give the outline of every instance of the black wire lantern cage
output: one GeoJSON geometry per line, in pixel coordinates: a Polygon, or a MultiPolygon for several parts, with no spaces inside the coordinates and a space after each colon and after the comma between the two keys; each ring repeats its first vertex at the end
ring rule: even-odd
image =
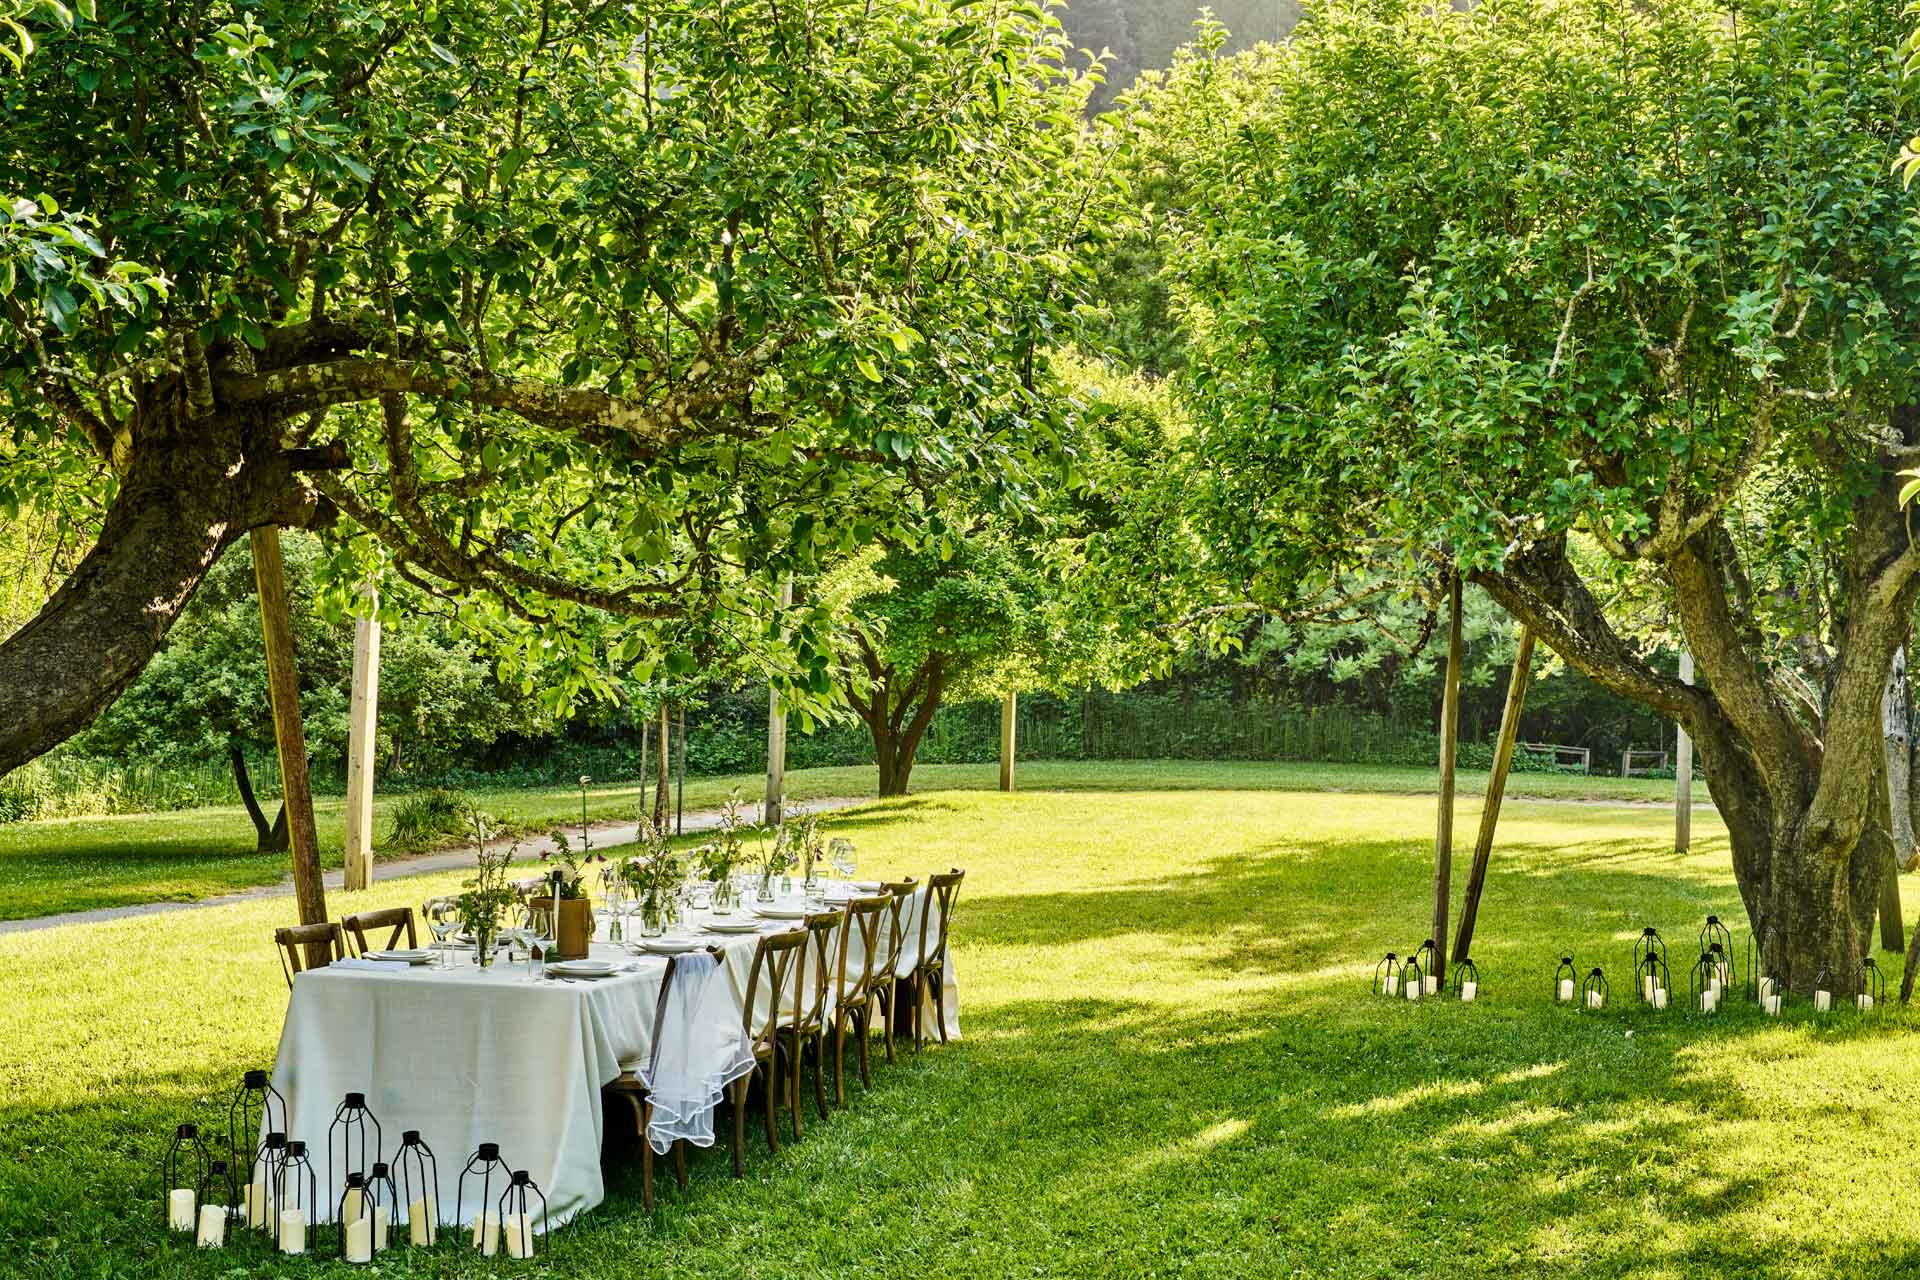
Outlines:
{"type": "Polygon", "coordinates": [[[1426,980],[1424,971],[1417,959],[1417,953],[1413,953],[1401,969],[1400,986],[1405,998],[1410,1001],[1417,1001],[1424,995],[1426,980]]]}
{"type": "Polygon", "coordinates": [[[1572,954],[1562,954],[1555,973],[1553,991],[1556,1003],[1571,1004],[1575,998],[1579,977],[1572,954]]]}
{"type": "Polygon", "coordinates": [[[1813,999],[1813,1007],[1816,1013],[1825,1014],[1832,1010],[1834,978],[1830,966],[1823,966],[1816,976],[1814,983],[1813,999]]]}
{"type": "MultiPolygon", "coordinates": [[[[406,1205],[410,1241],[416,1245],[433,1246],[437,1241],[440,1218],[440,1195],[436,1156],[417,1130],[405,1130],[393,1165],[398,1172],[395,1206],[406,1205]]],[[[397,1182],[390,1174],[389,1186],[397,1182]]]]}
{"type": "Polygon", "coordinates": [[[274,1131],[285,1132],[287,1128],[285,1100],[273,1086],[266,1070],[252,1069],[245,1072],[240,1087],[231,1100],[228,1115],[229,1150],[237,1162],[244,1152],[249,1162],[245,1182],[252,1182],[252,1159],[264,1134],[274,1131]]]}
{"type": "Polygon", "coordinates": [[[1724,945],[1718,940],[1708,942],[1705,949],[1714,967],[1714,975],[1718,984],[1718,1000],[1724,1003],[1737,984],[1738,975],[1733,962],[1730,941],[1724,945]]]}
{"type": "Polygon", "coordinates": [[[1604,1008],[1609,992],[1608,984],[1601,966],[1594,966],[1582,982],[1581,1007],[1590,1010],[1598,1010],[1604,1008]]]}
{"type": "Polygon", "coordinates": [[[197,1187],[197,1199],[200,1206],[215,1205],[221,1207],[229,1225],[239,1216],[240,1190],[229,1161],[215,1158],[209,1164],[197,1187]]]}
{"type": "Polygon", "coordinates": [[[274,1236],[276,1247],[283,1253],[312,1253],[316,1224],[320,1222],[321,1201],[318,1180],[305,1143],[299,1140],[290,1140],[286,1143],[284,1161],[279,1171],[281,1184],[279,1210],[274,1219],[274,1236]],[[301,1248],[289,1249],[285,1215],[290,1211],[298,1211],[302,1217],[301,1248]]]}
{"type": "Polygon", "coordinates": [[[1760,1006],[1763,1013],[1768,1016],[1779,1016],[1786,1011],[1791,995],[1790,973],[1775,966],[1762,980],[1759,988],[1761,993],[1760,1006]]]}
{"type": "Polygon", "coordinates": [[[1438,995],[1441,968],[1434,938],[1427,938],[1414,954],[1413,961],[1418,967],[1423,976],[1424,984],[1421,995],[1438,995]]]}
{"type": "Polygon", "coordinates": [[[195,1123],[178,1124],[162,1163],[162,1187],[167,1199],[166,1221],[171,1230],[194,1231],[197,1227],[197,1210],[199,1190],[206,1181],[211,1158],[195,1123]],[[184,1190],[194,1200],[187,1205],[176,1194],[184,1190]]]}
{"type": "Polygon", "coordinates": [[[1723,956],[1731,957],[1732,945],[1730,932],[1716,914],[1708,914],[1699,933],[1699,941],[1702,952],[1709,952],[1714,944],[1719,944],[1723,956]]]}
{"type": "MultiPolygon", "coordinates": [[[[455,1223],[465,1224],[464,1205],[465,1186],[470,1175],[479,1182],[479,1191],[476,1203],[478,1211],[473,1221],[473,1245],[486,1253],[494,1252],[485,1248],[489,1225],[487,1221],[494,1198],[491,1188],[496,1178],[504,1186],[509,1182],[511,1171],[501,1157],[499,1145],[493,1142],[481,1142],[463,1168],[457,1184],[456,1212],[455,1223]]],[[[497,1216],[492,1226],[497,1250],[498,1221],[497,1216]]]]}
{"type": "Polygon", "coordinates": [[[1721,1011],[1723,990],[1719,981],[1719,974],[1714,958],[1711,953],[1703,949],[1689,972],[1689,1006],[1695,1012],[1704,1015],[1715,1015],[1721,1011]]]}
{"type": "Polygon", "coordinates": [[[1656,1010],[1665,1010],[1670,1006],[1671,978],[1663,948],[1657,950],[1649,949],[1642,953],[1635,970],[1635,987],[1637,996],[1643,1005],[1656,1010]]]}
{"type": "Polygon", "coordinates": [[[1855,998],[1856,1008],[1862,1012],[1870,1012],[1884,1003],[1885,984],[1883,975],[1873,956],[1868,956],[1861,962],[1859,988],[1855,998]]]}
{"type": "Polygon", "coordinates": [[[1747,995],[1763,1006],[1767,995],[1766,984],[1770,977],[1767,957],[1783,954],[1787,940],[1786,934],[1763,921],[1760,926],[1748,935],[1746,959],[1747,971],[1747,995]]]}
{"type": "Polygon", "coordinates": [[[384,1251],[389,1246],[389,1234],[398,1221],[399,1194],[388,1163],[384,1161],[374,1161],[366,1177],[366,1201],[368,1214],[372,1221],[372,1240],[374,1252],[384,1251]]]}
{"type": "Polygon", "coordinates": [[[372,1262],[375,1251],[372,1194],[365,1174],[359,1171],[346,1174],[341,1192],[335,1203],[335,1220],[338,1224],[335,1254],[340,1260],[358,1265],[372,1262]]]}
{"type": "Polygon", "coordinates": [[[287,1140],[283,1131],[270,1131],[264,1135],[250,1163],[251,1177],[248,1185],[246,1206],[247,1224],[277,1238],[280,1211],[283,1200],[287,1140]]]}
{"type": "Polygon", "coordinates": [[[534,1201],[538,1201],[541,1236],[548,1232],[547,1203],[544,1194],[526,1170],[513,1171],[508,1185],[498,1201],[497,1215],[500,1223],[506,1253],[512,1258],[532,1258],[536,1254],[538,1238],[534,1232],[532,1208],[534,1201]]]}
{"type": "Polygon", "coordinates": [[[1476,963],[1469,955],[1463,958],[1453,967],[1450,979],[1455,997],[1462,1002],[1474,1002],[1480,993],[1481,979],[1476,963]]]}
{"type": "Polygon", "coordinates": [[[1386,997],[1396,997],[1399,993],[1399,984],[1402,967],[1396,952],[1389,951],[1375,968],[1372,989],[1374,993],[1386,997]]]}
{"type": "Polygon", "coordinates": [[[1644,927],[1641,935],[1636,941],[1634,947],[1634,972],[1639,974],[1643,970],[1647,957],[1656,954],[1664,965],[1667,958],[1667,946],[1656,927],[1649,925],[1644,927]]]}
{"type": "Polygon", "coordinates": [[[383,1138],[377,1117],[368,1109],[364,1092],[347,1092],[337,1107],[328,1132],[328,1189],[330,1196],[348,1173],[360,1173],[363,1177],[373,1162],[382,1158],[383,1138]],[[368,1136],[369,1125],[372,1131],[371,1148],[368,1136]]]}

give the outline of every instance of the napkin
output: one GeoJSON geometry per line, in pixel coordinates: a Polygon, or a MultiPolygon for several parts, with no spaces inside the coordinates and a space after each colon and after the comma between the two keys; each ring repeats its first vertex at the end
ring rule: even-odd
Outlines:
{"type": "Polygon", "coordinates": [[[365,958],[352,958],[333,962],[332,967],[336,969],[382,973],[404,973],[413,967],[405,962],[376,960],[365,958]]]}

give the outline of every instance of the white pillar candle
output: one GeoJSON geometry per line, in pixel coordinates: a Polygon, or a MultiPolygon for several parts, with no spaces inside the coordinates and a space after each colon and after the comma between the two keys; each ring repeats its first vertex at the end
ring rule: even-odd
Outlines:
{"type": "Polygon", "coordinates": [[[265,1187],[251,1182],[243,1190],[243,1202],[244,1220],[247,1226],[257,1229],[263,1229],[265,1225],[266,1206],[265,1187]]]}
{"type": "Polygon", "coordinates": [[[1758,989],[1759,999],[1763,1005],[1772,992],[1773,988],[1773,980],[1769,977],[1763,977],[1759,980],[1758,989]]]}
{"type": "Polygon", "coordinates": [[[1643,998],[1650,1003],[1653,1001],[1656,987],[1656,981],[1653,975],[1649,974],[1643,976],[1643,998]]]}
{"type": "Polygon", "coordinates": [[[190,1232],[196,1229],[196,1192],[190,1188],[176,1188],[169,1192],[169,1224],[174,1231],[190,1232]]]}
{"type": "Polygon", "coordinates": [[[363,1217],[349,1222],[344,1229],[344,1258],[349,1263],[362,1264],[371,1262],[373,1253],[372,1223],[363,1217]]]}
{"type": "Polygon", "coordinates": [[[226,1206],[207,1204],[200,1208],[197,1238],[197,1246],[204,1248],[217,1248],[223,1246],[227,1219],[226,1206]]]}
{"type": "Polygon", "coordinates": [[[1814,1007],[1817,1012],[1829,1012],[1831,1005],[1831,993],[1826,990],[1817,990],[1814,994],[1814,1007]]]}
{"type": "Polygon", "coordinates": [[[1708,990],[1714,994],[1717,1001],[1723,988],[1718,974],[1714,973],[1709,976],[1708,990]]]}
{"type": "Polygon", "coordinates": [[[300,1254],[305,1252],[306,1223],[304,1213],[298,1209],[286,1209],[280,1213],[279,1247],[283,1254],[300,1254]]]}
{"type": "Polygon", "coordinates": [[[1723,961],[1717,967],[1717,974],[1719,982],[1724,986],[1730,983],[1731,975],[1731,971],[1730,964],[1723,961]]]}
{"type": "Polygon", "coordinates": [[[531,1228],[531,1219],[529,1215],[509,1214],[503,1224],[508,1256],[514,1258],[529,1258],[533,1256],[533,1242],[531,1228]]]}
{"type": "Polygon", "coordinates": [[[1667,1008],[1668,994],[1666,988],[1655,988],[1652,999],[1653,1007],[1657,1010],[1667,1008]]]}
{"type": "Polygon", "coordinates": [[[1477,982],[1472,980],[1462,982],[1460,999],[1464,1002],[1471,1002],[1475,1000],[1477,993],[1477,982]]]}
{"type": "Polygon", "coordinates": [[[1764,1011],[1769,1016],[1777,1016],[1780,1011],[1780,996],[1770,994],[1764,1003],[1764,1011]]]}
{"type": "Polygon", "coordinates": [[[1573,999],[1574,989],[1574,981],[1570,978],[1564,978],[1559,981],[1559,1001],[1568,1002],[1573,999]]]}
{"type": "Polygon", "coordinates": [[[1427,975],[1425,978],[1425,993],[1431,995],[1437,993],[1439,981],[1437,975],[1427,975]]]}
{"type": "Polygon", "coordinates": [[[1872,1009],[1874,1005],[1874,999],[1872,995],[1867,993],[1861,993],[1857,998],[1857,1007],[1863,1011],[1872,1009]]]}
{"type": "Polygon", "coordinates": [[[1602,1007],[1603,1001],[1603,993],[1597,989],[1587,992],[1587,1007],[1596,1009],[1602,1007]]]}
{"type": "Polygon", "coordinates": [[[1394,973],[1388,973],[1383,980],[1382,993],[1389,996],[1397,995],[1398,985],[1398,975],[1394,973]]]}
{"type": "Polygon", "coordinates": [[[1414,981],[1408,983],[1405,988],[1406,998],[1410,1001],[1416,1001],[1421,997],[1424,982],[1414,981]]]}
{"type": "Polygon", "coordinates": [[[487,1211],[481,1214],[477,1214],[473,1222],[473,1245],[485,1256],[495,1256],[499,1248],[500,1219],[496,1211],[487,1211]]]}
{"type": "Polygon", "coordinates": [[[342,1224],[350,1224],[359,1220],[365,1216],[365,1198],[363,1188],[346,1188],[342,1199],[340,1219],[342,1224]]]}
{"type": "Polygon", "coordinates": [[[1710,988],[1701,994],[1701,1007],[1703,1012],[1712,1013],[1717,1006],[1718,998],[1715,990],[1710,988]]]}
{"type": "Polygon", "coordinates": [[[410,1243],[415,1246],[432,1246],[437,1240],[437,1205],[426,1199],[416,1198],[409,1205],[410,1243]]]}
{"type": "Polygon", "coordinates": [[[372,1246],[375,1252],[383,1251],[388,1248],[388,1237],[390,1217],[390,1208],[382,1203],[373,1207],[371,1217],[372,1246]]]}

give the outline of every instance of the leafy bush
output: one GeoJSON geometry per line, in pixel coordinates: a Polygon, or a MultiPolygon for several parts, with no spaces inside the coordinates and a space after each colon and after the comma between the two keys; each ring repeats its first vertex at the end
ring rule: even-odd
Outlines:
{"type": "Polygon", "coordinates": [[[381,848],[399,852],[422,852],[450,838],[462,835],[468,828],[473,810],[472,804],[463,794],[443,788],[435,787],[403,796],[392,808],[390,816],[391,826],[381,848]]]}

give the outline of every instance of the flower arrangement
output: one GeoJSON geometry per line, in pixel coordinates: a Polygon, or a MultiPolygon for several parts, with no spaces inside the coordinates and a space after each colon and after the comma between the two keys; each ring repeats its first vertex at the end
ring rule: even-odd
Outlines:
{"type": "Polygon", "coordinates": [[[819,865],[825,858],[825,842],[821,819],[817,813],[801,810],[791,823],[792,833],[790,840],[793,861],[804,870],[804,883],[810,887],[817,881],[819,865]]]}
{"type": "Polygon", "coordinates": [[[485,849],[484,828],[476,817],[476,824],[482,831],[475,875],[464,882],[464,888],[455,900],[462,929],[475,940],[478,964],[484,967],[490,963],[493,940],[498,933],[502,914],[520,899],[518,891],[508,878],[506,870],[518,852],[518,842],[497,853],[490,853],[485,849]]]}
{"type": "Polygon", "coordinates": [[[742,819],[739,788],[735,788],[730,793],[721,810],[716,839],[707,842],[694,851],[694,865],[700,878],[718,882],[726,879],[745,862],[744,837],[749,825],[742,819]]]}
{"type": "Polygon", "coordinates": [[[589,852],[583,832],[580,850],[574,849],[563,831],[556,829],[549,833],[555,847],[550,851],[540,853],[540,860],[546,867],[546,881],[550,885],[557,872],[560,878],[558,897],[563,900],[587,897],[585,878],[587,865],[607,862],[605,855],[589,852]]]}
{"type": "Polygon", "coordinates": [[[763,827],[754,860],[759,873],[759,897],[763,902],[773,898],[772,882],[775,876],[791,869],[795,864],[795,855],[789,826],[783,825],[771,830],[771,841],[767,837],[769,833],[763,827]]]}
{"type": "Polygon", "coordinates": [[[686,860],[672,849],[667,831],[642,818],[638,840],[643,852],[618,864],[618,874],[631,891],[649,928],[655,928],[664,921],[674,892],[686,875],[686,860]]]}

